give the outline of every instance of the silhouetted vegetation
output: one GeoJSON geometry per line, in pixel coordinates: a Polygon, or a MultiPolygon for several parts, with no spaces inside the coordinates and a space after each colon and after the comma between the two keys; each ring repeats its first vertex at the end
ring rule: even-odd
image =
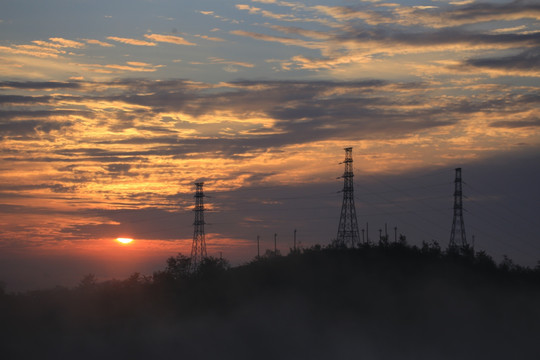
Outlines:
{"type": "Polygon", "coordinates": [[[498,266],[486,252],[475,252],[470,248],[455,248],[445,251],[435,242],[423,243],[421,247],[408,246],[404,238],[397,243],[384,241],[376,245],[363,245],[356,249],[317,246],[292,252],[286,257],[270,252],[242,266],[230,267],[225,259],[209,257],[193,269],[189,258],[181,254],[167,259],[165,268],[148,277],[137,273],[124,280],[99,281],[93,274],[87,274],[75,288],[58,287],[53,289],[16,294],[0,293],[0,312],[1,350],[3,359],[108,359],[215,358],[256,359],[480,359],[536,358],[538,354],[537,340],[540,333],[540,266],[532,269],[522,267],[505,258],[498,266]]]}

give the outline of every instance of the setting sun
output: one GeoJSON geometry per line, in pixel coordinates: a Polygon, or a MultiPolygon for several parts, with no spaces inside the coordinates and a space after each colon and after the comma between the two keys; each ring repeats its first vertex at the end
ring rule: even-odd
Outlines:
{"type": "Polygon", "coordinates": [[[123,244],[128,244],[132,242],[134,240],[130,238],[118,238],[115,240],[123,244]]]}

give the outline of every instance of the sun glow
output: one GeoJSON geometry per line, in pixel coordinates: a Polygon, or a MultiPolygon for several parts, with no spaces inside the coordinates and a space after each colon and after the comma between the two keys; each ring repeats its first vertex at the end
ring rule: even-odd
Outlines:
{"type": "Polygon", "coordinates": [[[128,244],[132,242],[134,240],[130,238],[118,238],[115,240],[123,244],[128,244]]]}

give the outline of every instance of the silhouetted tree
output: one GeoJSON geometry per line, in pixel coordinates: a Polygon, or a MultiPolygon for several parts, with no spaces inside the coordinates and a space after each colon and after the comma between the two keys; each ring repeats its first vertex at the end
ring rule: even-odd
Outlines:
{"type": "Polygon", "coordinates": [[[91,290],[96,288],[98,281],[97,283],[97,278],[94,274],[90,273],[90,274],[85,275],[81,280],[78,287],[81,289],[86,290],[91,290]]]}
{"type": "Polygon", "coordinates": [[[432,257],[439,257],[442,255],[441,248],[438,242],[434,240],[433,240],[429,243],[425,241],[422,242],[421,252],[432,257]]]}
{"type": "Polygon", "coordinates": [[[126,279],[126,280],[122,283],[128,287],[135,287],[141,285],[146,285],[151,283],[151,277],[146,276],[142,275],[138,272],[135,272],[126,279]]]}
{"type": "Polygon", "coordinates": [[[500,263],[499,268],[502,270],[507,272],[515,270],[515,265],[512,259],[510,259],[507,255],[503,255],[503,261],[500,263]]]}
{"type": "Polygon", "coordinates": [[[182,254],[166,259],[166,268],[150,279],[136,272],[124,280],[111,280],[98,283],[94,274],[86,275],[75,289],[58,288],[0,297],[0,353],[7,359],[119,359],[173,358],[181,353],[192,358],[261,358],[273,358],[326,359],[340,357],[361,357],[365,354],[376,354],[377,359],[511,359],[533,359],[538,352],[537,339],[540,329],[540,276],[531,276],[532,270],[518,267],[507,256],[499,268],[485,252],[476,252],[473,263],[466,262],[467,254],[456,252],[455,258],[447,258],[436,242],[426,243],[421,248],[394,244],[384,247],[373,244],[354,249],[314,246],[303,250],[300,255],[276,257],[272,251],[266,252],[271,257],[233,268],[222,258],[209,257],[202,260],[196,272],[190,272],[190,259],[182,254]],[[463,341],[449,343],[447,334],[460,332],[463,341]],[[274,352],[275,343],[285,344],[274,352]],[[485,266],[492,266],[494,271],[485,271],[485,266]],[[91,293],[80,289],[95,289],[91,293]]]}
{"type": "Polygon", "coordinates": [[[399,236],[399,240],[398,240],[401,245],[406,246],[407,244],[407,240],[405,235],[401,234],[399,236]]]}
{"type": "Polygon", "coordinates": [[[293,248],[289,248],[289,255],[297,255],[301,253],[301,251],[300,247],[295,248],[297,249],[293,248]]]}
{"type": "Polygon", "coordinates": [[[475,263],[482,267],[487,269],[492,270],[496,269],[497,266],[492,257],[488,255],[484,250],[477,252],[475,256],[475,263]]]}
{"type": "Polygon", "coordinates": [[[188,278],[190,274],[191,259],[183,254],[179,253],[176,257],[171,257],[166,260],[167,265],[164,272],[175,280],[178,280],[188,278]]]}
{"type": "Polygon", "coordinates": [[[262,257],[267,259],[279,256],[281,256],[281,252],[279,250],[273,251],[269,249],[267,249],[263,255],[262,257]]]}
{"type": "Polygon", "coordinates": [[[459,252],[462,258],[470,262],[473,262],[475,257],[474,250],[471,245],[467,245],[459,247],[459,252]]]}
{"type": "Polygon", "coordinates": [[[197,275],[204,277],[211,277],[223,272],[230,268],[230,264],[226,259],[213,257],[212,256],[203,258],[198,267],[196,271],[197,275]]]}
{"type": "Polygon", "coordinates": [[[328,248],[341,249],[345,249],[347,248],[347,244],[343,241],[338,241],[338,239],[332,239],[329,245],[328,244],[328,248]]]}
{"type": "MultiPolygon", "coordinates": [[[[305,253],[316,252],[320,252],[323,248],[320,244],[316,244],[308,248],[302,249],[302,252],[305,253]]],[[[332,245],[329,245],[328,247],[329,249],[332,248],[332,245]]]]}

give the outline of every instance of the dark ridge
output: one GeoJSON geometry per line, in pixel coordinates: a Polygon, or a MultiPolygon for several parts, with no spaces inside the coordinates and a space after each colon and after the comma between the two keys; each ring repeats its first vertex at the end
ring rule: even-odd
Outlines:
{"type": "Polygon", "coordinates": [[[520,267],[507,258],[498,266],[486,253],[463,249],[442,252],[437,243],[425,244],[420,248],[401,243],[364,245],[356,249],[317,246],[307,249],[292,251],[285,257],[267,250],[265,256],[231,269],[225,259],[206,258],[195,272],[190,272],[190,259],[180,254],[167,260],[165,269],[150,276],[135,274],[125,280],[97,282],[93,275],[87,275],[75,289],[61,288],[0,296],[0,351],[3,359],[161,359],[165,358],[210,359],[526,359],[537,358],[540,324],[540,270],[520,267]]]}

